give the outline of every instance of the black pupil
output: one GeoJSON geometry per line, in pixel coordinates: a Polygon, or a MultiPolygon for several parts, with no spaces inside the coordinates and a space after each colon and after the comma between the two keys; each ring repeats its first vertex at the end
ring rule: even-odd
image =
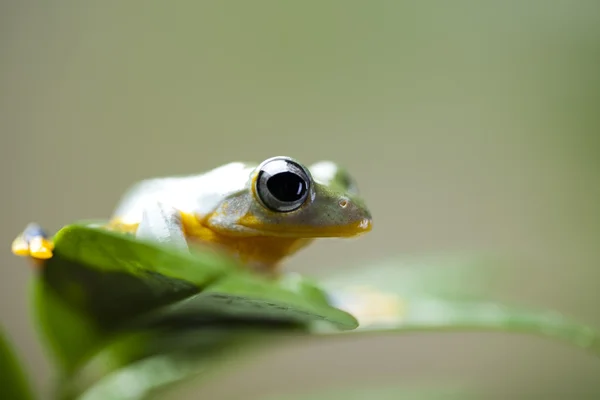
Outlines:
{"type": "Polygon", "coordinates": [[[290,172],[282,172],[270,177],[267,182],[267,187],[271,194],[278,200],[284,202],[294,202],[299,200],[304,196],[306,189],[306,183],[301,177],[294,173],[290,172]]]}

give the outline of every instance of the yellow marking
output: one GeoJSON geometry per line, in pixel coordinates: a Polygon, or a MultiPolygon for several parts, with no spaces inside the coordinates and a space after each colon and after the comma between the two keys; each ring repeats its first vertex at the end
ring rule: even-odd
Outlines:
{"type": "Polygon", "coordinates": [[[41,237],[34,237],[29,243],[29,250],[31,257],[38,259],[48,259],[52,257],[52,251],[54,248],[54,244],[50,241],[41,237]]]}
{"type": "Polygon", "coordinates": [[[258,172],[255,172],[252,177],[250,185],[253,196],[253,197],[255,200],[260,202],[259,199],[258,193],[256,191],[256,185],[258,178],[258,172]]]}
{"type": "Polygon", "coordinates": [[[352,237],[366,233],[372,230],[372,221],[369,219],[365,219],[345,225],[335,226],[320,226],[316,225],[310,226],[305,226],[285,224],[272,224],[266,223],[254,215],[247,214],[239,219],[238,223],[243,226],[250,228],[259,230],[262,232],[275,234],[282,233],[298,235],[306,238],[329,237],[352,237]]]}
{"type": "Polygon", "coordinates": [[[23,236],[18,236],[12,243],[11,249],[12,253],[18,256],[29,256],[30,254],[29,250],[29,246],[26,241],[21,237],[23,236]]]}
{"type": "Polygon", "coordinates": [[[360,286],[347,289],[350,294],[356,297],[355,301],[343,306],[344,309],[356,317],[361,327],[373,325],[398,323],[406,314],[407,308],[405,301],[395,294],[382,292],[369,286],[360,286]]]}
{"type": "MultiPolygon", "coordinates": [[[[180,213],[184,233],[189,244],[201,243],[213,246],[239,258],[242,263],[255,263],[260,264],[270,269],[274,269],[280,261],[298,251],[312,242],[310,238],[283,237],[273,236],[243,236],[229,235],[225,232],[216,232],[204,223],[215,214],[199,218],[192,214],[180,213]]],[[[117,217],[103,227],[114,232],[133,233],[137,230],[138,224],[123,223],[117,217]]]]}
{"type": "Polygon", "coordinates": [[[191,240],[213,245],[239,257],[240,261],[244,263],[258,263],[270,269],[274,269],[280,261],[308,245],[313,240],[305,238],[296,238],[269,236],[241,236],[229,235],[215,231],[205,225],[204,221],[208,220],[210,216],[200,219],[195,216],[190,214],[182,213],[181,216],[185,235],[191,240]]]}
{"type": "Polygon", "coordinates": [[[114,218],[105,225],[103,227],[104,229],[117,232],[126,233],[132,234],[136,232],[139,224],[124,223],[118,218],[114,218]]]}

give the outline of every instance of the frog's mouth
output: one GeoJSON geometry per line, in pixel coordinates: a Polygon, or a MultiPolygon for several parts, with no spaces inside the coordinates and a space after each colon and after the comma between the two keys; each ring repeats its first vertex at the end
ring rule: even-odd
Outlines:
{"type": "Polygon", "coordinates": [[[364,234],[372,230],[372,219],[368,218],[363,218],[363,219],[347,224],[339,225],[299,227],[288,227],[289,231],[296,232],[302,236],[311,237],[352,237],[364,234]]]}
{"type": "Polygon", "coordinates": [[[304,225],[288,223],[281,223],[269,224],[252,217],[246,216],[239,223],[246,227],[259,232],[264,235],[268,235],[288,237],[318,238],[321,237],[353,237],[364,234],[372,230],[372,219],[367,217],[345,224],[315,224],[304,225]]]}

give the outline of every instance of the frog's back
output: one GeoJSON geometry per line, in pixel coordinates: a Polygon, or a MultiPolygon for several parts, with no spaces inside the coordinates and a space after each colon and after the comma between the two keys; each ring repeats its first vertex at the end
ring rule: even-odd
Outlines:
{"type": "Polygon", "coordinates": [[[248,163],[234,162],[222,166],[202,174],[196,175],[156,178],[143,180],[132,186],[122,197],[111,218],[125,224],[138,224],[141,220],[144,208],[158,202],[171,206],[182,212],[201,215],[209,214],[218,206],[223,199],[246,188],[251,173],[256,165],[248,163]]]}

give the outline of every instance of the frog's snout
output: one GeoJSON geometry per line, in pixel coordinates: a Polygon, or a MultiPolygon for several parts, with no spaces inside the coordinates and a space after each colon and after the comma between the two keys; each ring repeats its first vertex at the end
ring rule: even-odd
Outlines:
{"type": "Polygon", "coordinates": [[[363,232],[368,232],[372,230],[372,218],[370,217],[366,218],[363,218],[360,223],[359,226],[360,230],[361,228],[363,232]]]}
{"type": "Polygon", "coordinates": [[[338,202],[339,209],[338,207],[339,218],[337,223],[340,236],[348,236],[348,237],[366,233],[372,230],[372,217],[369,211],[364,204],[348,197],[342,197],[338,202]]]}

